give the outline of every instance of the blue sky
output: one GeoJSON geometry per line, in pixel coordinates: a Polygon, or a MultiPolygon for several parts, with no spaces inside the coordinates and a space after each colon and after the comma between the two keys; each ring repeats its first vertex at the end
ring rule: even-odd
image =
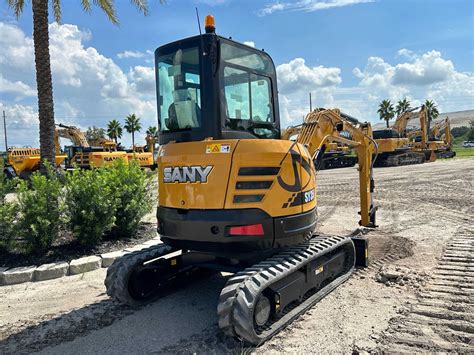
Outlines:
{"type": "MultiPolygon", "coordinates": [[[[308,91],[312,92],[317,106],[337,107],[364,120],[377,121],[376,109],[379,102],[386,97],[395,101],[406,96],[416,104],[428,98],[435,100],[442,111],[474,109],[474,2],[457,0],[310,0],[285,1],[263,0],[259,1],[241,0],[169,0],[163,6],[157,0],[149,0],[151,14],[145,18],[125,0],[116,0],[120,26],[113,26],[96,7],[90,15],[82,12],[78,1],[63,0],[62,26],[51,24],[54,87],[57,121],[86,127],[92,124],[103,126],[112,118],[123,119],[129,112],[137,112],[147,126],[156,123],[156,105],[154,97],[152,51],[162,44],[198,33],[194,7],[199,7],[201,19],[210,12],[216,17],[217,31],[222,36],[232,36],[234,40],[251,42],[270,53],[278,67],[282,119],[285,124],[298,123],[308,109],[308,91]]],[[[10,118],[9,129],[12,145],[36,144],[36,104],[33,60],[31,47],[32,23],[30,3],[18,21],[2,0],[0,7],[0,43],[0,104],[10,118]]],[[[125,144],[130,138],[124,137],[125,144]]]]}

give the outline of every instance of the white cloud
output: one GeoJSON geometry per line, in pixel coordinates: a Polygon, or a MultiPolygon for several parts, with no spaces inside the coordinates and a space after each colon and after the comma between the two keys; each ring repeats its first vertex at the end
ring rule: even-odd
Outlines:
{"type": "Polygon", "coordinates": [[[340,69],[335,67],[326,67],[322,66],[308,67],[303,58],[295,58],[289,62],[277,66],[277,72],[281,121],[283,126],[292,125],[301,123],[303,118],[309,111],[309,93],[312,92],[313,102],[313,107],[331,107],[334,103],[334,99],[333,94],[342,81],[340,69]]]}
{"type": "Polygon", "coordinates": [[[117,54],[117,57],[121,59],[126,58],[143,58],[145,55],[145,53],[138,51],[129,51],[127,50],[123,52],[117,54]]]}
{"type": "Polygon", "coordinates": [[[416,56],[414,52],[405,48],[403,48],[397,51],[397,55],[400,57],[404,57],[410,59],[414,59],[416,56]]]}
{"type": "MultiPolygon", "coordinates": [[[[149,82],[154,68],[140,66],[131,68],[128,75],[111,59],[101,54],[96,48],[84,45],[92,34],[69,24],[59,25],[54,23],[49,26],[50,34],[50,46],[56,121],[77,125],[84,128],[91,125],[104,126],[112,118],[123,120],[126,115],[133,112],[142,118],[142,126],[156,125],[156,105],[154,91],[149,82]]],[[[33,43],[32,39],[16,26],[0,22],[0,74],[0,91],[6,92],[13,97],[12,102],[5,102],[5,106],[12,107],[16,104],[22,104],[9,114],[15,117],[23,117],[28,110],[28,122],[19,120],[10,134],[12,145],[17,138],[17,144],[31,144],[32,137],[36,137],[37,121],[32,128],[31,113],[36,111],[36,91],[33,43]],[[21,130],[27,128],[30,132],[29,136],[20,134],[21,130]],[[21,106],[23,113],[19,112],[21,106]]],[[[129,138],[126,134],[124,141],[129,145],[129,138]]]]}
{"type": "Polygon", "coordinates": [[[408,50],[400,49],[398,54],[407,58],[407,62],[392,64],[386,62],[382,57],[370,57],[364,69],[354,68],[353,74],[360,79],[359,86],[364,89],[366,96],[371,94],[375,102],[368,107],[373,117],[376,117],[375,105],[383,99],[389,98],[393,101],[397,101],[405,96],[411,100],[414,104],[423,102],[427,99],[435,100],[439,106],[440,111],[456,111],[474,108],[474,73],[457,72],[452,61],[444,58],[439,51],[431,50],[419,56],[408,50]]]}
{"type": "Polygon", "coordinates": [[[396,85],[410,84],[417,85],[427,85],[448,80],[453,76],[455,72],[453,63],[449,60],[446,60],[441,57],[441,53],[433,50],[428,52],[417,58],[411,63],[406,63],[396,64],[395,71],[393,78],[393,83],[396,85]]]}
{"type": "Polygon", "coordinates": [[[136,88],[137,91],[143,94],[155,95],[156,86],[155,85],[155,72],[153,67],[137,66],[131,68],[129,73],[129,77],[133,83],[132,85],[136,88]]]}
{"type": "Polygon", "coordinates": [[[441,112],[460,111],[474,108],[474,73],[465,73],[457,71],[452,61],[445,58],[438,51],[430,51],[418,56],[414,52],[398,51],[405,59],[409,53],[410,57],[399,63],[390,63],[379,57],[369,57],[364,68],[353,68],[353,75],[360,80],[357,86],[343,87],[339,69],[322,67],[324,70],[318,70],[319,74],[327,73],[317,80],[311,79],[312,75],[308,72],[309,68],[301,64],[301,57],[294,65],[295,60],[278,67],[280,98],[280,111],[283,125],[301,123],[302,118],[309,110],[309,103],[308,92],[312,91],[313,107],[335,107],[364,121],[378,122],[377,108],[379,103],[384,99],[389,99],[395,102],[405,97],[415,106],[422,104],[426,99],[434,100],[441,112]],[[325,83],[330,85],[315,85],[325,83]]]}
{"type": "Polygon", "coordinates": [[[251,47],[255,47],[255,42],[251,41],[244,41],[243,44],[244,44],[251,47]]]}
{"type": "Polygon", "coordinates": [[[290,11],[304,11],[309,12],[329,9],[333,8],[359,4],[364,3],[370,3],[376,0],[301,0],[294,2],[278,1],[274,3],[268,5],[263,8],[259,11],[259,15],[263,16],[271,14],[278,11],[292,10],[290,11]]]}
{"type": "MultiPolygon", "coordinates": [[[[19,147],[26,145],[33,146],[38,146],[39,142],[39,135],[35,134],[38,132],[38,126],[37,111],[33,107],[28,105],[14,104],[6,105],[0,102],[0,111],[5,111],[8,140],[8,147],[16,146],[19,147]]],[[[2,130],[2,137],[0,145],[0,150],[4,151],[3,128],[2,130]]]]}
{"type": "Polygon", "coordinates": [[[29,86],[22,82],[18,81],[13,82],[6,79],[0,74],[0,93],[6,93],[15,95],[17,100],[23,98],[23,97],[34,96],[36,95],[36,91],[29,86]]]}
{"type": "Polygon", "coordinates": [[[305,60],[302,58],[296,58],[287,63],[277,66],[277,70],[278,82],[280,90],[286,94],[297,92],[308,92],[317,88],[339,85],[342,81],[340,74],[341,70],[335,67],[329,67],[319,66],[310,68],[305,64],[305,60]]]}

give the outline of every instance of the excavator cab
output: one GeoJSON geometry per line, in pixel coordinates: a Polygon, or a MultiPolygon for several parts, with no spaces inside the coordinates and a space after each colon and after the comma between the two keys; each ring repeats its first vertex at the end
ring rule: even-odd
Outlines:
{"type": "Polygon", "coordinates": [[[160,145],[173,141],[178,142],[199,141],[209,138],[216,140],[223,139],[254,139],[258,138],[275,139],[280,138],[280,126],[275,65],[267,53],[220,36],[216,35],[213,28],[206,27],[206,34],[177,41],[158,48],[155,53],[159,126],[160,131],[159,140],[160,145]]]}

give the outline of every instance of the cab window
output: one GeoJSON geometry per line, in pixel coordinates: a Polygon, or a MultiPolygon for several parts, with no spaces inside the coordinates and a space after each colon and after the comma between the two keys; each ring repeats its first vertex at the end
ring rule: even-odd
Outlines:
{"type": "Polygon", "coordinates": [[[187,130],[201,127],[201,101],[199,56],[199,52],[197,46],[192,48],[184,48],[158,58],[157,70],[158,74],[159,108],[159,115],[160,131],[187,130]]]}

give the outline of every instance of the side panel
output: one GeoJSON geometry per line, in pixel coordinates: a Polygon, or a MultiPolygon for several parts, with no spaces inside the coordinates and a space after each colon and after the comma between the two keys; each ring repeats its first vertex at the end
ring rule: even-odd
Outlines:
{"type": "Polygon", "coordinates": [[[128,160],[130,161],[134,159],[136,159],[141,167],[148,167],[153,165],[154,163],[153,158],[153,154],[150,152],[143,152],[141,153],[127,153],[128,160]]]}
{"type": "Polygon", "coordinates": [[[238,144],[237,140],[227,141],[208,141],[177,143],[169,143],[160,147],[158,160],[159,206],[172,208],[187,209],[223,209],[225,204],[226,189],[232,162],[232,158],[235,148],[238,144]]]}
{"type": "Polygon", "coordinates": [[[226,209],[255,208],[261,209],[273,217],[294,215],[313,209],[316,204],[314,187],[315,189],[314,168],[304,147],[294,142],[283,140],[261,140],[240,140],[234,153],[225,206],[226,209]]]}
{"type": "Polygon", "coordinates": [[[112,164],[115,160],[119,159],[123,159],[127,164],[128,162],[127,152],[122,152],[118,151],[116,152],[93,152],[89,153],[89,163],[91,166],[100,167],[112,164]]]}
{"type": "Polygon", "coordinates": [[[407,148],[409,143],[407,138],[385,138],[381,139],[376,139],[375,141],[377,142],[378,146],[378,152],[379,154],[387,152],[393,152],[398,149],[403,148],[407,148]]]}

